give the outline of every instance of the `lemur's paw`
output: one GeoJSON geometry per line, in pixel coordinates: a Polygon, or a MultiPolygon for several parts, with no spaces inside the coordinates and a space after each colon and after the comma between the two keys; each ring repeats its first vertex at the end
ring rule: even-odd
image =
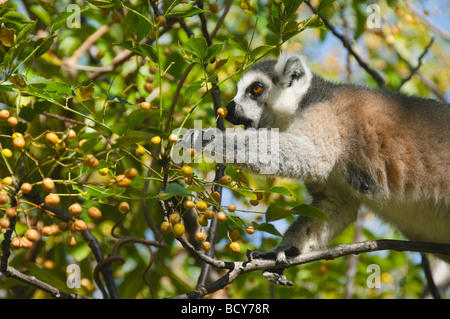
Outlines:
{"type": "Polygon", "coordinates": [[[287,279],[284,275],[276,272],[273,272],[269,270],[262,272],[263,277],[267,279],[273,284],[281,286],[286,286],[291,287],[293,286],[293,282],[288,280],[287,279]]]}
{"type": "Polygon", "coordinates": [[[293,257],[299,255],[299,249],[293,246],[289,246],[291,247],[278,247],[274,250],[267,252],[257,252],[259,251],[252,252],[252,257],[256,259],[271,259],[276,260],[277,265],[278,264],[285,265],[287,264],[287,257],[293,257]]]}

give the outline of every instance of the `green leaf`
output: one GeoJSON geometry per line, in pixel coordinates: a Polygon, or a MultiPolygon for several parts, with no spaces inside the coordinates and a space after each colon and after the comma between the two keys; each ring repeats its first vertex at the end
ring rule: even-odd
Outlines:
{"type": "Polygon", "coordinates": [[[257,228],[258,231],[263,231],[271,234],[276,236],[280,236],[281,237],[282,235],[275,227],[274,225],[267,223],[262,223],[264,224],[260,224],[257,228]]]}
{"type": "Polygon", "coordinates": [[[190,17],[203,12],[207,12],[207,11],[199,9],[199,8],[190,4],[178,4],[172,8],[167,14],[167,16],[180,17],[190,17]]]}
{"type": "Polygon", "coordinates": [[[140,43],[137,47],[141,52],[142,54],[146,56],[152,61],[157,63],[159,59],[158,60],[158,55],[156,49],[152,46],[145,43],[141,44],[140,43]]]}
{"type": "Polygon", "coordinates": [[[286,19],[295,18],[295,15],[297,10],[301,4],[302,4],[303,0],[288,0],[290,1],[285,1],[284,17],[285,21],[286,19]]]}
{"type": "Polygon", "coordinates": [[[251,199],[256,199],[257,196],[256,195],[252,189],[248,188],[240,187],[236,188],[232,188],[226,187],[228,188],[232,190],[232,191],[244,196],[251,199]]]}
{"type": "Polygon", "coordinates": [[[291,209],[292,212],[299,215],[317,218],[332,222],[320,209],[310,205],[304,204],[301,205],[291,209]]]}
{"type": "Polygon", "coordinates": [[[161,191],[164,195],[161,196],[164,196],[166,193],[167,195],[188,196],[193,196],[186,188],[179,184],[175,183],[172,183],[168,185],[165,190],[161,191]]]}
{"type": "Polygon", "coordinates": [[[332,4],[335,0],[321,0],[317,9],[317,13],[319,13],[326,9],[326,8],[332,4]]]}
{"type": "Polygon", "coordinates": [[[225,169],[225,175],[229,175],[232,179],[234,181],[239,181],[240,176],[236,169],[230,165],[227,165],[225,169]]]}
{"type": "Polygon", "coordinates": [[[198,164],[201,169],[206,173],[214,170],[216,166],[216,162],[213,159],[203,156],[200,162],[198,164]]]}
{"type": "Polygon", "coordinates": [[[285,218],[295,213],[291,210],[285,209],[278,206],[274,204],[270,204],[266,211],[265,216],[266,221],[269,222],[285,218]]]}
{"type": "Polygon", "coordinates": [[[187,41],[185,45],[185,49],[189,51],[198,58],[198,62],[203,64],[205,61],[206,63],[205,58],[207,54],[208,46],[205,38],[201,37],[197,37],[191,36],[189,40],[187,41]]]}
{"type": "Polygon", "coordinates": [[[252,59],[256,59],[262,57],[266,55],[271,51],[275,49],[277,47],[274,45],[263,45],[253,49],[250,53],[250,55],[252,59]]]}
{"type": "Polygon", "coordinates": [[[265,191],[265,192],[281,194],[287,196],[292,197],[294,196],[294,192],[293,192],[287,188],[283,186],[275,186],[270,188],[266,190],[265,191]]]}
{"type": "Polygon", "coordinates": [[[323,22],[320,17],[316,14],[315,14],[304,20],[299,22],[299,28],[298,32],[300,32],[308,28],[318,28],[326,30],[326,28],[323,22]]]}
{"type": "Polygon", "coordinates": [[[37,41],[36,45],[38,48],[34,54],[34,57],[37,58],[39,57],[48,51],[53,43],[53,39],[57,36],[54,34],[48,37],[40,39],[37,41]]]}
{"type": "MultiPolygon", "coordinates": [[[[124,135],[117,139],[115,144],[114,147],[121,147],[133,145],[136,143],[149,140],[154,136],[154,131],[153,133],[145,131],[126,131],[124,135]]],[[[160,132],[159,130],[156,131],[160,132]]]]}
{"type": "Polygon", "coordinates": [[[246,53],[248,50],[248,41],[243,37],[239,37],[237,38],[229,38],[227,41],[231,46],[241,51],[246,53]]]}
{"type": "MultiPolygon", "coordinates": [[[[52,34],[61,27],[67,23],[67,19],[73,14],[73,11],[64,11],[61,13],[54,19],[51,31],[52,34]]],[[[79,12],[81,13],[89,9],[89,6],[85,6],[78,9],[80,10],[79,12]]]]}
{"type": "Polygon", "coordinates": [[[209,47],[208,47],[204,61],[207,62],[211,61],[214,58],[222,51],[223,44],[214,44],[209,47]]]}

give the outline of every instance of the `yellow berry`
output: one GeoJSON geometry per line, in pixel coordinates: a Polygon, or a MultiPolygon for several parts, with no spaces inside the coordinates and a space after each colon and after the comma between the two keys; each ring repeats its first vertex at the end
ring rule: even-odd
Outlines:
{"type": "Polygon", "coordinates": [[[252,226],[248,226],[246,229],[246,233],[250,235],[254,233],[255,231],[254,227],[252,226]]]}
{"type": "Polygon", "coordinates": [[[103,176],[106,176],[109,172],[109,168],[107,167],[103,168],[102,168],[98,170],[99,174],[103,176]]]}
{"type": "Polygon", "coordinates": [[[206,227],[208,224],[208,219],[204,218],[206,217],[202,215],[203,216],[199,216],[198,218],[198,222],[202,227],[206,227]]]}
{"type": "Polygon", "coordinates": [[[226,117],[228,114],[228,110],[225,108],[221,108],[223,107],[219,108],[217,111],[217,114],[222,118],[226,118],[226,117]]]}
{"type": "Polygon", "coordinates": [[[174,213],[169,216],[169,222],[173,225],[180,223],[181,219],[181,217],[178,213],[174,213]]]}
{"type": "Polygon", "coordinates": [[[204,241],[201,246],[203,250],[208,251],[211,247],[211,245],[209,241],[204,241]]]}
{"type": "Polygon", "coordinates": [[[119,187],[124,188],[128,187],[131,183],[131,180],[124,175],[125,174],[121,174],[116,177],[116,185],[119,187]]]}
{"type": "Polygon", "coordinates": [[[6,121],[10,116],[10,112],[7,110],[1,110],[0,113],[0,121],[6,121]]]}
{"type": "Polygon", "coordinates": [[[191,200],[186,200],[183,204],[184,208],[188,210],[192,209],[195,205],[195,203],[191,200]]]}
{"type": "Polygon", "coordinates": [[[130,206],[128,202],[121,202],[118,207],[119,211],[121,211],[123,213],[128,213],[126,212],[130,211],[130,206]]]}
{"type": "Polygon", "coordinates": [[[101,212],[97,207],[93,206],[88,209],[87,213],[90,218],[94,220],[99,219],[102,217],[102,213],[101,212]]]}
{"type": "Polygon", "coordinates": [[[195,237],[198,242],[201,242],[205,240],[206,238],[206,234],[202,232],[197,232],[195,236],[195,237]]]}
{"type": "Polygon", "coordinates": [[[231,205],[227,205],[229,206],[227,207],[229,212],[234,212],[236,210],[236,206],[233,204],[229,204],[231,205]]]}
{"type": "Polygon", "coordinates": [[[148,102],[141,102],[140,104],[140,108],[143,110],[149,110],[151,108],[151,104],[148,102]]]}
{"type": "Polygon", "coordinates": [[[51,146],[53,146],[57,144],[59,140],[58,136],[54,133],[53,132],[49,132],[48,134],[47,132],[45,139],[46,137],[46,142],[51,146]]]}
{"type": "Polygon", "coordinates": [[[51,192],[54,189],[55,185],[52,179],[50,178],[46,178],[42,181],[42,185],[43,189],[47,192],[51,192]]]}
{"type": "Polygon", "coordinates": [[[176,238],[180,238],[185,232],[185,226],[182,224],[178,223],[173,226],[173,233],[176,238]]]}
{"type": "Polygon", "coordinates": [[[45,197],[45,204],[50,207],[54,207],[58,205],[60,202],[60,197],[56,194],[50,194],[45,197]]]}
{"type": "Polygon", "coordinates": [[[174,143],[176,143],[178,140],[178,138],[176,134],[170,134],[168,140],[169,138],[169,142],[174,143]]]}
{"type": "Polygon", "coordinates": [[[7,158],[11,158],[13,154],[11,150],[7,148],[3,149],[2,152],[3,156],[7,158]]]}
{"type": "Polygon", "coordinates": [[[76,238],[72,235],[68,235],[66,238],[66,245],[70,247],[74,247],[75,246],[77,242],[76,238]]]}
{"type": "Polygon", "coordinates": [[[142,156],[146,154],[146,150],[143,146],[139,145],[136,149],[135,152],[138,156],[142,156]]]}
{"type": "Polygon", "coordinates": [[[7,122],[8,126],[12,127],[16,127],[18,124],[18,119],[16,117],[12,116],[8,118],[7,122]]]}
{"type": "Polygon", "coordinates": [[[239,240],[241,236],[240,232],[238,231],[240,230],[234,229],[230,234],[230,238],[234,241],[239,240]]]}
{"type": "Polygon", "coordinates": [[[124,175],[131,180],[132,178],[133,180],[136,176],[137,178],[138,172],[136,168],[129,168],[125,170],[124,175]]]}
{"type": "Polygon", "coordinates": [[[172,230],[172,224],[167,221],[163,221],[163,222],[160,227],[161,232],[166,235],[170,233],[172,230]]]}
{"type": "Polygon", "coordinates": [[[12,139],[15,140],[13,139],[18,138],[22,137],[23,139],[23,134],[20,133],[20,132],[16,132],[12,134],[12,139]]]}
{"type": "Polygon", "coordinates": [[[76,217],[80,216],[82,212],[82,208],[81,204],[77,203],[75,203],[70,206],[69,205],[68,211],[70,215],[76,217]]]}
{"type": "Polygon", "coordinates": [[[232,242],[229,246],[231,250],[235,253],[239,253],[240,251],[240,247],[239,243],[235,242],[232,242]]]}
{"type": "Polygon", "coordinates": [[[157,136],[155,136],[151,138],[151,142],[154,144],[160,144],[161,142],[161,137],[157,136]]]}
{"type": "Polygon", "coordinates": [[[219,213],[218,211],[217,218],[219,222],[224,222],[226,219],[226,213],[222,211],[220,211],[219,213]]]}
{"type": "Polygon", "coordinates": [[[202,201],[198,201],[196,204],[197,211],[198,210],[202,212],[206,211],[208,207],[208,204],[206,202],[202,201]]]}
{"type": "Polygon", "coordinates": [[[215,216],[215,212],[212,210],[206,210],[204,213],[205,218],[208,219],[213,219],[215,216]]]}
{"type": "Polygon", "coordinates": [[[192,167],[188,166],[184,166],[181,168],[182,174],[183,176],[188,177],[192,177],[194,173],[192,167]]]}
{"type": "Polygon", "coordinates": [[[259,200],[255,199],[250,199],[250,201],[249,201],[252,206],[257,206],[259,204],[259,200]]]}

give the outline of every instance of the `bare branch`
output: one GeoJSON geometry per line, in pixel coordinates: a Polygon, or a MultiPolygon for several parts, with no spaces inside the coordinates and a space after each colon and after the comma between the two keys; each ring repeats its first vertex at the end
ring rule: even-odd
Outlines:
{"type": "MultiPolygon", "coordinates": [[[[396,240],[375,240],[349,244],[344,244],[334,247],[315,251],[303,254],[292,258],[288,258],[286,265],[277,264],[275,260],[254,259],[244,262],[227,262],[226,268],[231,269],[228,273],[216,281],[201,287],[191,292],[174,297],[175,299],[199,298],[216,291],[222,289],[234,281],[239,275],[254,271],[279,268],[288,268],[294,266],[321,260],[330,260],[349,255],[384,250],[407,251],[429,253],[443,255],[450,255],[450,245],[424,242],[420,242],[396,240]]],[[[200,257],[204,260],[214,266],[213,261],[200,257]]]]}
{"type": "MultiPolygon", "coordinates": [[[[321,18],[325,25],[327,29],[331,31],[342,43],[343,45],[348,51],[356,60],[361,67],[368,73],[372,76],[373,79],[377,82],[379,87],[385,87],[385,81],[378,72],[369,67],[367,63],[353,50],[351,43],[348,42],[345,36],[341,35],[331,23],[324,16],[319,13],[319,17],[321,18]]],[[[318,10],[311,5],[309,1],[304,1],[316,15],[318,10]]]]}

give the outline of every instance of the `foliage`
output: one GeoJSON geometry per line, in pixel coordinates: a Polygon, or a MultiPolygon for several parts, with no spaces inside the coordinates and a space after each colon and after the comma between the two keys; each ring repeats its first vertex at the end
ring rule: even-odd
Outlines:
{"type": "MultiPolygon", "coordinates": [[[[400,2],[393,9],[382,3],[383,16],[388,20],[382,28],[371,30],[365,24],[368,14],[365,1],[345,1],[338,5],[330,1],[312,2],[318,10],[314,15],[302,1],[176,1],[121,1],[87,0],[74,6],[65,1],[9,1],[0,7],[0,93],[1,109],[8,111],[0,125],[2,193],[9,195],[1,209],[0,240],[5,244],[11,239],[13,248],[8,264],[63,291],[102,298],[99,283],[108,281],[95,270],[103,257],[119,257],[99,270],[112,269],[119,296],[123,298],[158,298],[175,296],[195,289],[202,266],[198,259],[180,246],[171,232],[162,235],[160,226],[167,217],[161,203],[171,204],[182,215],[186,238],[199,250],[201,244],[194,239],[196,232],[216,232],[214,255],[221,260],[242,260],[246,249],[267,250],[275,246],[284,228],[298,214],[327,219],[321,212],[308,205],[308,195],[299,181],[247,174],[228,165],[223,174],[231,178],[231,182],[214,181],[217,164],[209,161],[187,163],[192,173],[171,162],[170,154],[175,141],[171,135],[183,127],[192,128],[195,120],[201,120],[204,128],[224,121],[216,112],[221,105],[232,99],[236,82],[245,70],[261,59],[278,55],[281,49],[302,49],[312,57],[313,68],[325,76],[348,78],[376,85],[372,78],[351,61],[345,70],[336,48],[330,48],[329,33],[318,13],[338,24],[354,23],[354,33],[346,35],[365,48],[371,66],[383,73],[388,87],[396,88],[410,71],[399,55],[413,63],[432,32],[400,2]],[[227,219],[217,229],[199,224],[198,218],[206,213],[183,207],[187,200],[204,201],[217,213],[224,210],[227,219]],[[67,266],[76,263],[81,269],[81,288],[67,288],[67,266]],[[236,254],[229,249],[230,240],[239,242],[242,250],[236,254]],[[39,230],[38,240],[30,238],[29,229],[39,230]],[[57,195],[57,204],[45,199],[49,193],[57,195]],[[328,47],[329,55],[314,53],[321,47],[328,47]],[[221,203],[211,192],[221,187],[221,203]],[[82,205],[81,213],[74,212],[74,202],[82,205]],[[87,235],[88,232],[99,242],[99,249],[87,235]],[[46,188],[46,177],[53,181],[54,187],[46,188]],[[249,226],[257,230],[251,235],[245,233],[249,226]],[[91,207],[99,208],[101,217],[95,215],[91,207]],[[238,206],[235,212],[228,204],[238,206]]],[[[318,262],[288,269],[286,274],[295,284],[293,289],[274,288],[258,273],[245,274],[216,296],[238,298],[341,298],[345,295],[346,258],[330,262],[318,262]]],[[[354,287],[354,296],[359,298],[414,297],[420,296],[423,280],[420,268],[404,253],[390,252],[386,254],[368,254],[360,257],[354,287]],[[366,288],[367,265],[378,263],[383,270],[384,290],[366,288]]],[[[438,40],[427,57],[427,68],[423,75],[436,84],[431,88],[415,76],[404,85],[410,92],[425,95],[448,88],[448,76],[438,71],[448,61],[443,44],[438,40]]],[[[6,298],[47,298],[42,291],[2,275],[0,279],[1,295],[6,298]]],[[[355,228],[350,228],[334,243],[352,242],[355,228]]],[[[374,239],[383,234],[373,234],[366,226],[361,239],[374,239]]]]}

